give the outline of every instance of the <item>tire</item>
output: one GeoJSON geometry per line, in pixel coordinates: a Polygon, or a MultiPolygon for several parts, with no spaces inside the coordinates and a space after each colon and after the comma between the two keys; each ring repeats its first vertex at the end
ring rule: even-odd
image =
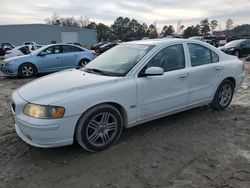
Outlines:
{"type": "Polygon", "coordinates": [[[209,105],[214,109],[219,110],[223,110],[227,108],[230,104],[232,100],[234,91],[234,85],[231,81],[226,79],[227,80],[222,81],[222,82],[219,86],[217,90],[213,100],[211,104],[209,105]]]}
{"type": "Polygon", "coordinates": [[[29,63],[24,63],[26,64],[22,64],[19,68],[18,71],[20,76],[23,78],[29,78],[33,76],[34,76],[35,72],[36,74],[36,70],[35,66],[29,63]]]}
{"type": "Polygon", "coordinates": [[[75,134],[75,138],[77,142],[81,147],[90,152],[95,152],[99,151],[104,150],[112,146],[119,138],[122,132],[123,126],[123,119],[121,113],[113,106],[108,104],[104,104],[92,108],[85,113],[83,115],[79,120],[76,127],[75,134]]]}
{"type": "Polygon", "coordinates": [[[78,65],[80,69],[81,68],[88,64],[90,61],[91,60],[86,59],[82,59],[82,61],[81,59],[78,65]]]}

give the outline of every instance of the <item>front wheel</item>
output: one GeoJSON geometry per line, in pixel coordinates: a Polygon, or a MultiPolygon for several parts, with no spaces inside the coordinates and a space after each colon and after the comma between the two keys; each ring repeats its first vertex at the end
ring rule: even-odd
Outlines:
{"type": "Polygon", "coordinates": [[[93,152],[101,151],[110,147],[118,140],[121,134],[123,126],[123,119],[121,113],[114,107],[108,104],[104,104],[93,108],[86,112],[80,119],[77,125],[75,136],[77,141],[79,145],[88,151],[93,152]]]}
{"type": "Polygon", "coordinates": [[[19,73],[21,77],[26,78],[32,77],[35,73],[36,70],[34,66],[30,64],[24,64],[22,65],[21,65],[19,69],[19,73]]]}
{"type": "Polygon", "coordinates": [[[230,105],[231,102],[233,97],[234,87],[233,83],[229,80],[224,80],[220,85],[217,90],[213,100],[210,106],[215,109],[222,110],[226,108],[230,105]]]}

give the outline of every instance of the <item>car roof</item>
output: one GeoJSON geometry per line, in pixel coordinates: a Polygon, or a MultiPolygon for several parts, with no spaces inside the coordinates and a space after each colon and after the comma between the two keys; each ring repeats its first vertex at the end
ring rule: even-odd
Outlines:
{"type": "Polygon", "coordinates": [[[158,46],[170,43],[179,42],[197,42],[197,40],[188,39],[172,38],[164,38],[160,39],[154,39],[142,40],[127,42],[121,43],[124,44],[134,44],[149,45],[153,45],[158,46]]]}

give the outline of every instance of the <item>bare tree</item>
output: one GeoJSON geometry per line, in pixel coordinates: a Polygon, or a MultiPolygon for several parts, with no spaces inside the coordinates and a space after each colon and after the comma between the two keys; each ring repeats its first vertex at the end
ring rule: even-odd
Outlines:
{"type": "Polygon", "coordinates": [[[232,19],[228,19],[226,22],[226,30],[232,30],[233,29],[233,25],[234,23],[232,19]]]}
{"type": "Polygon", "coordinates": [[[78,18],[78,23],[80,27],[84,27],[84,28],[88,26],[90,23],[90,21],[88,17],[86,16],[82,17],[84,16],[80,16],[79,20],[78,18]]]}
{"type": "Polygon", "coordinates": [[[212,35],[214,31],[215,30],[219,23],[217,20],[212,20],[210,24],[212,35]]]}
{"type": "Polygon", "coordinates": [[[176,27],[177,31],[176,29],[176,34],[182,34],[183,31],[185,27],[186,26],[182,25],[182,20],[179,20],[177,23],[177,29],[176,27]]]}

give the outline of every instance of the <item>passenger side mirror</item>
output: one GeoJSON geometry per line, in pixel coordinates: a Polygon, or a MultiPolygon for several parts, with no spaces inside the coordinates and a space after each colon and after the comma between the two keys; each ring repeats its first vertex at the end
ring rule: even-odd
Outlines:
{"type": "Polygon", "coordinates": [[[159,76],[164,74],[164,72],[163,68],[159,67],[150,67],[146,69],[145,72],[145,73],[140,74],[140,77],[153,76],[159,76]]]}
{"type": "Polygon", "coordinates": [[[47,54],[47,53],[43,51],[38,55],[41,56],[46,56],[47,54]]]}

